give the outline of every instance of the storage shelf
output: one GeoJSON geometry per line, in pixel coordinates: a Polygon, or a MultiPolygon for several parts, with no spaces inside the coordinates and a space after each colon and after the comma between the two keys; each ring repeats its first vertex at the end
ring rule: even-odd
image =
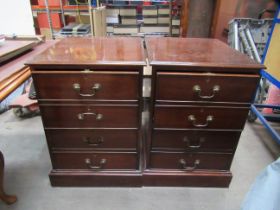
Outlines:
{"type": "MultiPolygon", "coordinates": [[[[88,5],[78,5],[80,6],[74,5],[67,5],[63,6],[64,13],[65,12],[75,12],[79,10],[81,12],[88,12],[88,5]]],[[[46,12],[46,8],[45,6],[37,5],[32,5],[32,11],[37,12],[46,12]]],[[[61,8],[58,6],[49,6],[49,8],[50,12],[54,12],[59,13],[61,12],[61,8]]]]}

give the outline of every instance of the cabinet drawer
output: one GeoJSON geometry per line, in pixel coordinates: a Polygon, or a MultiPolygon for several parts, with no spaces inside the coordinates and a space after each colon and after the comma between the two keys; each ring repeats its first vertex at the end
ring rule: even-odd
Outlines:
{"type": "Polygon", "coordinates": [[[156,100],[167,100],[190,101],[202,101],[225,102],[231,102],[248,103],[252,101],[259,81],[259,76],[257,75],[224,74],[202,73],[167,73],[161,72],[157,73],[156,96],[156,100]]]}
{"type": "Polygon", "coordinates": [[[136,151],[137,145],[137,139],[138,129],[128,129],[124,130],[120,129],[48,129],[45,130],[48,142],[51,148],[72,148],[95,149],[128,149],[136,151]]]}
{"type": "Polygon", "coordinates": [[[224,107],[210,107],[188,106],[174,106],[160,105],[156,105],[154,116],[154,128],[198,128],[221,129],[243,129],[244,124],[247,117],[248,112],[248,108],[224,107]]]}
{"type": "Polygon", "coordinates": [[[229,170],[230,168],[231,163],[232,159],[232,155],[230,154],[220,154],[198,153],[160,153],[154,152],[151,154],[150,161],[150,168],[153,169],[173,169],[177,170],[190,171],[198,169],[204,169],[225,170],[229,170]]]}
{"type": "Polygon", "coordinates": [[[114,153],[80,152],[52,152],[53,168],[56,169],[85,169],[97,171],[99,170],[114,169],[129,169],[134,170],[138,168],[137,159],[137,153],[114,153]]]}
{"type": "Polygon", "coordinates": [[[94,100],[138,100],[139,92],[139,72],[96,72],[84,73],[72,71],[65,72],[61,71],[57,71],[54,73],[42,73],[34,72],[32,76],[34,80],[37,91],[37,95],[38,99],[67,99],[71,99],[75,100],[79,99],[94,100]]]}
{"type": "Polygon", "coordinates": [[[87,127],[90,128],[97,127],[120,128],[137,128],[139,119],[138,115],[138,106],[136,105],[127,106],[125,105],[120,106],[102,105],[70,105],[66,106],[52,105],[45,106],[40,106],[41,113],[45,127],[62,128],[83,128],[87,127]]]}
{"type": "Polygon", "coordinates": [[[241,132],[237,131],[215,131],[193,130],[154,130],[153,133],[152,146],[152,150],[163,150],[172,149],[190,151],[215,151],[234,152],[240,136],[241,132]]]}

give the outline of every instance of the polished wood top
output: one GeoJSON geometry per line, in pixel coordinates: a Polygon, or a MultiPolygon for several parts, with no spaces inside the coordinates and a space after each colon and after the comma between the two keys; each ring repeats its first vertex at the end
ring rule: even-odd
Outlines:
{"type": "Polygon", "coordinates": [[[27,62],[28,65],[86,65],[146,65],[143,46],[142,42],[140,38],[118,37],[100,37],[96,38],[66,38],[60,41],[39,55],[35,57],[32,61],[27,62]]]}
{"type": "Polygon", "coordinates": [[[146,44],[150,65],[159,66],[178,66],[201,67],[226,68],[259,69],[264,68],[264,66],[256,62],[245,55],[231,48],[224,43],[216,39],[190,38],[177,38],[165,37],[167,38],[159,37],[155,37],[153,38],[146,38],[146,44]]]}

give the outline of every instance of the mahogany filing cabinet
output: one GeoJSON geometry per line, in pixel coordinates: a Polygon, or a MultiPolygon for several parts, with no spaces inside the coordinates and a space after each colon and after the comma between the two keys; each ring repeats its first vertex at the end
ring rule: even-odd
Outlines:
{"type": "Polygon", "coordinates": [[[147,133],[145,159],[145,168],[143,174],[143,184],[154,186],[192,186],[215,187],[228,187],[232,177],[230,170],[231,163],[237,146],[240,135],[246,120],[250,105],[254,97],[255,91],[259,82],[259,70],[264,67],[244,55],[230,48],[225,44],[215,39],[181,38],[146,38],[148,60],[152,68],[151,102],[149,106],[150,114],[147,133]]]}
{"type": "Polygon", "coordinates": [[[140,38],[116,38],[70,38],[60,41],[28,63],[31,68],[53,168],[49,174],[52,186],[185,186],[228,187],[232,177],[230,170],[231,163],[259,80],[259,70],[264,67],[230,48],[225,44],[217,40],[209,39],[161,38],[145,38],[146,50],[140,38]],[[145,105],[142,95],[143,69],[147,61],[152,68],[151,83],[151,97],[145,105]],[[148,107],[149,120],[142,119],[143,107],[148,107]]]}
{"type": "Polygon", "coordinates": [[[35,58],[29,63],[37,95],[53,168],[49,174],[52,186],[142,186],[141,159],[141,122],[142,68],[146,65],[142,40],[137,38],[67,38],[57,43],[35,58]]]}

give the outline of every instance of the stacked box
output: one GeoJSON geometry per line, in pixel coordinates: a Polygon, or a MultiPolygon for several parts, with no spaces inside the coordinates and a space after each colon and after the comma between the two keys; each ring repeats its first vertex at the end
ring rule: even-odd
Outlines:
{"type": "Polygon", "coordinates": [[[172,36],[179,36],[180,32],[180,26],[172,26],[172,36]]]}
{"type": "Polygon", "coordinates": [[[121,24],[126,25],[136,25],[137,23],[137,21],[136,16],[122,16],[121,19],[121,24]]]}
{"type": "Polygon", "coordinates": [[[115,6],[106,6],[106,16],[109,17],[118,17],[119,13],[120,15],[120,11],[119,7],[115,6]]]}
{"type": "Polygon", "coordinates": [[[148,16],[143,16],[143,20],[144,24],[157,24],[158,22],[158,17],[156,16],[150,16],[146,15],[148,16]]]}
{"type": "Polygon", "coordinates": [[[113,29],[113,33],[116,34],[137,34],[139,31],[139,29],[137,25],[115,25],[113,29]]]}
{"type": "Polygon", "coordinates": [[[158,24],[169,24],[170,22],[170,16],[168,15],[158,15],[158,22],[157,20],[158,24]]]}
{"type": "Polygon", "coordinates": [[[114,24],[107,24],[107,25],[106,29],[107,33],[113,33],[114,31],[114,24]]]}
{"type": "Polygon", "coordinates": [[[158,5],[158,15],[169,15],[170,13],[170,9],[169,5],[158,5]]]}
{"type": "Polygon", "coordinates": [[[142,12],[143,16],[157,16],[158,14],[157,7],[153,5],[154,6],[143,6],[143,8],[142,12]]]}
{"type": "Polygon", "coordinates": [[[169,33],[169,25],[167,24],[156,24],[154,25],[150,24],[148,25],[142,25],[140,31],[142,33],[169,33]]]}
{"type": "Polygon", "coordinates": [[[137,15],[136,6],[121,6],[120,9],[120,16],[135,16],[137,15]]]}
{"type": "Polygon", "coordinates": [[[118,6],[106,6],[106,22],[107,26],[106,27],[107,33],[113,33],[113,28],[115,24],[119,24],[120,22],[119,18],[120,10],[118,6]]]}
{"type": "Polygon", "coordinates": [[[178,16],[174,16],[176,17],[172,17],[172,26],[180,26],[180,17],[178,16]]]}

